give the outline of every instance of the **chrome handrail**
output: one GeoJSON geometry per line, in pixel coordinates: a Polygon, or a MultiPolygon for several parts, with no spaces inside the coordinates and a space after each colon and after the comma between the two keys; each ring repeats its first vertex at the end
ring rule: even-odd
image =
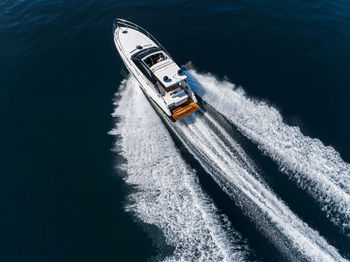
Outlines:
{"type": "Polygon", "coordinates": [[[166,52],[169,57],[173,60],[171,56],[167,50],[159,43],[153,35],[152,35],[146,30],[140,26],[132,22],[120,18],[116,18],[113,22],[113,34],[117,28],[121,26],[128,27],[126,28],[131,28],[137,30],[142,33],[146,35],[154,42],[164,51],[166,52]]]}

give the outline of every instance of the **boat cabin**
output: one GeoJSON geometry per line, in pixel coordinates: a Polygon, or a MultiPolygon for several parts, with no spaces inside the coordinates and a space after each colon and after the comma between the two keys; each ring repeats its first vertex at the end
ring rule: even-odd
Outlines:
{"type": "Polygon", "coordinates": [[[151,47],[140,51],[131,56],[131,58],[135,64],[153,85],[157,88],[157,92],[163,96],[172,91],[179,88],[183,89],[186,84],[186,77],[181,70],[174,62],[164,51],[157,47],[151,47]]]}

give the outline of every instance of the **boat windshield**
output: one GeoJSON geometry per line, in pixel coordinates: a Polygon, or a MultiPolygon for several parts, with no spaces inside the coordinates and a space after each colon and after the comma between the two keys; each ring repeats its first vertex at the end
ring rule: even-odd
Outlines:
{"type": "Polygon", "coordinates": [[[148,66],[149,68],[158,63],[167,59],[167,57],[161,52],[154,54],[150,56],[149,56],[143,60],[148,66]]]}

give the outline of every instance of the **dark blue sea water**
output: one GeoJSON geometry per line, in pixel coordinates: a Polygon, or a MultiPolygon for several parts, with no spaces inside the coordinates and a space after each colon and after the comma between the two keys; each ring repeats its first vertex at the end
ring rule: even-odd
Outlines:
{"type": "MultiPolygon", "coordinates": [[[[279,200],[287,206],[292,214],[319,235],[310,241],[325,240],[343,258],[350,259],[350,244],[348,192],[350,152],[349,102],[350,98],[350,5],[348,1],[222,1],[89,1],[41,0],[25,1],[1,0],[0,6],[0,261],[156,261],[171,258],[175,248],[168,240],[166,230],[141,218],[134,210],[126,212],[130,195],[136,189],[127,182],[128,169],[121,171],[119,166],[127,160],[120,145],[123,136],[109,134],[119,120],[111,116],[118,102],[114,94],[123,95],[120,84],[125,77],[123,65],[114,45],[112,33],[112,22],[115,17],[125,18],[138,24],[150,31],[167,49],[181,66],[187,63],[187,70],[206,88],[207,83],[215,81],[219,93],[231,83],[241,86],[245,92],[244,99],[235,104],[236,116],[230,108],[230,93],[221,99],[202,96],[207,112],[240,145],[259,171],[261,179],[279,200]],[[255,111],[244,102],[253,98],[276,109],[287,127],[300,127],[298,135],[272,121],[267,130],[274,130],[276,135],[268,136],[258,128],[269,122],[255,116],[265,108],[255,111]],[[300,141],[306,137],[318,139],[322,144],[305,141],[303,151],[300,141]],[[329,157],[324,161],[312,161],[329,149],[329,157]],[[298,160],[284,148],[291,148],[304,158],[298,160]],[[342,191],[335,191],[331,186],[333,181],[342,191]],[[282,140],[272,140],[283,132],[282,140]],[[211,74],[209,78],[204,78],[206,72],[211,74]],[[324,183],[325,177],[330,184],[324,183]]],[[[303,256],[295,243],[277,232],[284,231],[267,218],[267,225],[274,230],[266,232],[259,226],[257,213],[245,210],[238,193],[233,196],[227,193],[213,177],[209,169],[177,133],[164,123],[158,127],[168,129],[181,158],[198,177],[196,184],[203,192],[221,215],[231,223],[230,230],[225,231],[229,238],[232,230],[241,236],[240,240],[249,250],[243,260],[265,261],[308,260],[321,261],[324,257],[313,256],[313,250],[303,250],[311,256],[303,256]]],[[[190,261],[208,260],[212,255],[204,256],[201,252],[186,258],[190,261]]],[[[286,236],[293,235],[287,224],[286,236]]],[[[179,250],[185,248],[178,237],[179,250]]]]}

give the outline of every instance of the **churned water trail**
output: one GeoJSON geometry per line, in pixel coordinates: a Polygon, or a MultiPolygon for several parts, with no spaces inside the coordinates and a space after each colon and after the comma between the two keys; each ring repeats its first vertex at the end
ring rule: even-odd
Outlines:
{"type": "Polygon", "coordinates": [[[188,74],[191,85],[197,94],[217,111],[224,116],[233,124],[247,137],[257,144],[263,152],[277,162],[281,170],[285,173],[303,189],[307,191],[319,204],[330,220],[342,230],[345,235],[350,236],[350,165],[342,160],[338,152],[333,148],[325,145],[319,140],[303,135],[298,127],[285,124],[281,115],[276,109],[261,101],[257,101],[247,97],[242,89],[227,81],[218,81],[212,74],[201,74],[189,66],[188,74]]]}
{"type": "Polygon", "coordinates": [[[135,189],[129,196],[126,209],[134,214],[143,222],[154,225],[162,230],[167,244],[174,248],[172,254],[166,257],[164,261],[246,261],[249,250],[248,246],[239,234],[233,230],[229,222],[225,216],[218,214],[217,209],[209,198],[204,194],[199,185],[194,171],[188,167],[182,159],[169,133],[142,93],[135,80],[130,78],[121,83],[121,98],[116,104],[116,108],[113,115],[117,120],[116,126],[110,133],[117,136],[117,148],[119,152],[127,161],[119,167],[126,171],[125,182],[135,189]]]}
{"type": "Polygon", "coordinates": [[[192,114],[174,123],[168,122],[170,126],[194,156],[221,187],[226,193],[230,195],[246,214],[283,254],[290,260],[299,261],[303,259],[310,261],[345,261],[334,247],[328,244],[326,240],[295,215],[266,185],[259,176],[255,169],[254,165],[237,143],[220,126],[215,120],[206,114],[200,111],[192,114]]]}

